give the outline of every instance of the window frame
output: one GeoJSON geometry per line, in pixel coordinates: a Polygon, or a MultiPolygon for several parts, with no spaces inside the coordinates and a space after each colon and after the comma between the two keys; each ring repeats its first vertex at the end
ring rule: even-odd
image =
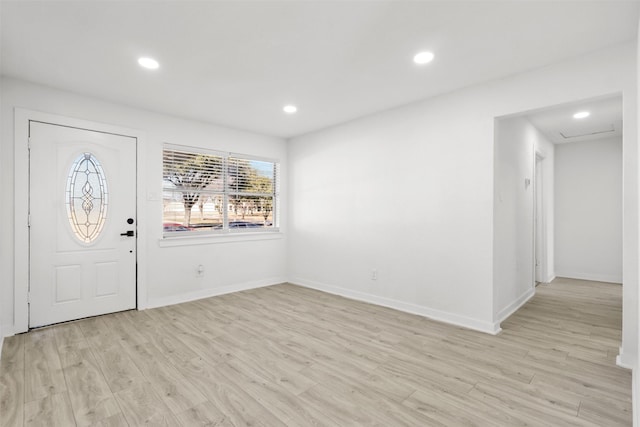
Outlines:
{"type": "MultiPolygon", "coordinates": [[[[266,235],[280,234],[279,222],[280,212],[280,193],[281,165],[278,159],[232,152],[216,150],[199,147],[167,143],[163,143],[162,148],[163,159],[162,166],[161,200],[164,200],[165,191],[172,191],[165,188],[164,172],[165,168],[165,151],[177,151],[185,153],[218,156],[222,158],[222,191],[205,190],[204,193],[213,196],[221,196],[223,205],[222,214],[223,223],[220,229],[209,228],[205,230],[187,231],[166,231],[162,229],[162,241],[177,240],[197,240],[201,242],[205,239],[227,236],[247,236],[266,235]],[[229,159],[265,162],[273,164],[274,171],[273,178],[273,193],[255,193],[235,191],[228,185],[229,175],[229,159]],[[272,197],[271,217],[272,215],[272,226],[264,227],[230,228],[229,204],[233,196],[272,197]]],[[[164,224],[164,211],[162,220],[164,224]]]]}

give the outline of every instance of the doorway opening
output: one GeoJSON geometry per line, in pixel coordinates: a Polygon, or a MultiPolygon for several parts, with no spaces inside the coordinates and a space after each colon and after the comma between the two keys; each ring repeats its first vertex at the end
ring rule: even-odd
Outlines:
{"type": "MultiPolygon", "coordinates": [[[[598,284],[615,286],[623,283],[623,252],[629,248],[623,241],[623,226],[632,231],[635,225],[623,222],[624,197],[623,190],[623,101],[620,93],[497,118],[494,160],[494,299],[496,321],[501,322],[534,296],[537,284],[551,283],[558,276],[563,284],[568,281],[607,282],[598,284]]],[[[630,303],[629,294],[636,291],[627,289],[622,292],[625,310],[630,303]]],[[[628,366],[621,346],[618,364],[628,366]]],[[[630,339],[623,329],[625,346],[633,345],[635,338],[630,339]]],[[[589,290],[589,285],[577,289],[589,290]]]]}
{"type": "Polygon", "coordinates": [[[534,178],[533,180],[534,184],[534,219],[533,223],[534,227],[534,248],[533,252],[534,256],[534,286],[537,286],[541,283],[545,283],[549,281],[546,271],[547,255],[546,228],[546,217],[544,187],[545,178],[544,180],[543,164],[545,157],[540,151],[536,151],[535,155],[534,178]]]}

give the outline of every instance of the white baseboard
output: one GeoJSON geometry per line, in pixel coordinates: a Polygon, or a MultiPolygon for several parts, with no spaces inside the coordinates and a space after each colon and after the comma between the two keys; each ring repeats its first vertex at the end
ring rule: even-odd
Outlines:
{"type": "Polygon", "coordinates": [[[572,272],[561,271],[556,273],[556,277],[561,278],[566,278],[583,280],[603,282],[611,283],[622,284],[622,276],[612,275],[590,274],[591,273],[572,272]]]}
{"type": "Polygon", "coordinates": [[[640,381],[638,368],[640,368],[636,357],[629,356],[629,353],[624,353],[623,347],[619,347],[619,353],[616,359],[616,364],[621,367],[631,369],[632,375],[632,404],[633,426],[640,427],[640,406],[638,400],[640,397],[640,381]]]}
{"type": "Polygon", "coordinates": [[[535,294],[534,289],[528,289],[525,293],[499,312],[497,316],[497,323],[499,324],[501,323],[514,313],[521,307],[529,301],[535,294]]]}
{"type": "Polygon", "coordinates": [[[216,288],[209,288],[183,294],[157,298],[149,298],[145,308],[148,309],[178,304],[225,294],[275,285],[286,282],[286,278],[273,278],[256,281],[247,282],[216,288]]]}
{"type": "Polygon", "coordinates": [[[550,276],[545,279],[547,280],[543,280],[542,284],[543,283],[550,283],[554,280],[555,280],[557,276],[555,275],[550,275],[550,276]]]}
{"type": "Polygon", "coordinates": [[[640,427],[640,417],[639,410],[638,399],[640,399],[640,384],[638,372],[638,367],[636,366],[632,371],[632,406],[633,422],[633,426],[640,427]]]}
{"type": "Polygon", "coordinates": [[[616,357],[616,365],[628,369],[633,369],[636,364],[636,358],[632,355],[625,353],[622,347],[619,348],[619,353],[616,357]]]}
{"type": "Polygon", "coordinates": [[[300,286],[318,290],[348,298],[394,309],[405,312],[422,316],[437,321],[459,326],[494,335],[498,334],[501,330],[498,324],[479,320],[423,306],[379,296],[321,283],[300,278],[290,278],[289,283],[300,286]]]}
{"type": "Polygon", "coordinates": [[[14,330],[13,325],[1,325],[0,323],[0,356],[1,358],[4,339],[6,338],[14,335],[14,330]]]}

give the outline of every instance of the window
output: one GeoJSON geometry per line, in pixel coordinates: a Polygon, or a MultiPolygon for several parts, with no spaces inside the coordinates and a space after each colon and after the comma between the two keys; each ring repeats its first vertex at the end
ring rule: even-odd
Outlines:
{"type": "Polygon", "coordinates": [[[163,152],[163,223],[164,235],[185,235],[196,232],[205,233],[221,233],[277,230],[278,184],[278,172],[279,166],[276,161],[255,158],[247,156],[178,146],[165,145],[163,152]]]}
{"type": "Polygon", "coordinates": [[[68,175],[65,195],[68,220],[76,237],[83,243],[92,243],[100,234],[105,223],[108,200],[107,184],[103,170],[97,159],[90,153],[83,153],[73,162],[68,175]]]}

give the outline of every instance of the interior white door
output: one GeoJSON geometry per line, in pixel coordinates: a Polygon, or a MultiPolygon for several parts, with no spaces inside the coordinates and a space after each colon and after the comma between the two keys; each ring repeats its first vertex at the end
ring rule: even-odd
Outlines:
{"type": "Polygon", "coordinates": [[[29,326],[34,327],[129,309],[136,307],[136,138],[37,122],[30,122],[30,202],[30,259],[29,326]]]}

